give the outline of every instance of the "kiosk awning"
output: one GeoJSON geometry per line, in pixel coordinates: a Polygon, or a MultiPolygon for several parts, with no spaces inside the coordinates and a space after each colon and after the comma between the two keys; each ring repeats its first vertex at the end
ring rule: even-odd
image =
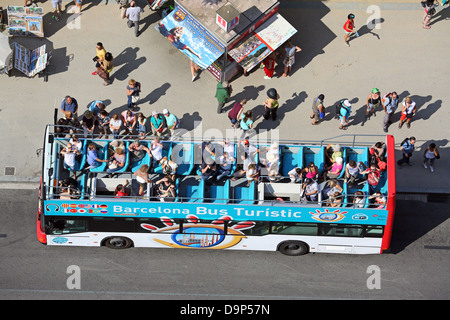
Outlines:
{"type": "Polygon", "coordinates": [[[242,42],[228,52],[229,55],[247,71],[251,70],[255,66],[257,65],[286,41],[292,37],[297,31],[288,21],[283,18],[280,14],[276,13],[264,23],[252,34],[242,42]]]}
{"type": "Polygon", "coordinates": [[[163,20],[159,22],[155,28],[169,41],[179,50],[186,55],[204,70],[220,57],[225,51],[225,46],[218,40],[196,20],[184,9],[180,6],[176,6],[174,10],[167,16],[163,20]]]}

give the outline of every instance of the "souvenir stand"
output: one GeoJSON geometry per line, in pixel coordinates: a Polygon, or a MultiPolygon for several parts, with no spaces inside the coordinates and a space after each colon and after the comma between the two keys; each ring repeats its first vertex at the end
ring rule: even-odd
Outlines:
{"type": "Polygon", "coordinates": [[[249,71],[280,46],[297,32],[278,12],[279,1],[273,0],[219,0],[208,2],[193,0],[175,0],[175,9],[164,19],[156,27],[169,41],[200,67],[207,70],[218,81],[228,81],[243,70],[249,71]]]}
{"type": "MultiPolygon", "coordinates": [[[[7,8],[9,35],[14,37],[19,36],[44,38],[43,24],[43,9],[39,7],[8,6],[7,8]]],[[[44,81],[47,81],[48,75],[44,72],[48,65],[51,57],[51,52],[46,53],[46,45],[43,45],[33,50],[31,50],[16,42],[14,42],[12,46],[13,55],[10,61],[8,73],[13,67],[29,77],[33,77],[40,73],[44,74],[44,81]]]]}

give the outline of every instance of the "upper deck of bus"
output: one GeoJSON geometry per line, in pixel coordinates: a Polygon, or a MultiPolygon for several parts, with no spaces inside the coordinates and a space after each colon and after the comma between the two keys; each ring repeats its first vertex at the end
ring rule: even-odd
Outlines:
{"type": "MultiPolygon", "coordinates": [[[[370,205],[370,196],[374,191],[369,189],[369,184],[363,178],[351,186],[345,180],[345,167],[351,159],[368,166],[370,148],[376,140],[370,142],[355,144],[355,136],[344,136],[334,140],[333,144],[339,144],[342,152],[343,168],[337,180],[342,189],[341,202],[337,207],[329,207],[331,201],[323,191],[327,186],[328,180],[319,180],[319,192],[317,201],[306,201],[302,195],[302,183],[292,183],[288,174],[293,168],[299,167],[303,168],[312,161],[319,169],[319,178],[325,169],[325,154],[329,141],[321,141],[314,143],[304,143],[300,141],[276,142],[278,175],[269,178],[266,153],[274,143],[249,140],[252,148],[251,162],[257,164],[259,169],[259,177],[248,185],[245,177],[234,181],[228,176],[219,181],[205,182],[201,177],[199,166],[202,161],[202,141],[161,140],[163,147],[163,156],[170,158],[178,164],[176,171],[176,198],[162,201],[153,192],[152,185],[164,175],[160,164],[156,165],[150,175],[151,181],[143,195],[138,195],[139,186],[133,173],[143,164],[150,165],[151,160],[148,155],[134,163],[127,147],[135,140],[128,136],[122,139],[126,162],[124,167],[115,173],[114,177],[106,177],[106,163],[92,170],[82,170],[86,165],[86,151],[88,144],[93,143],[97,146],[99,159],[106,159],[113,139],[80,138],[82,155],[76,158],[76,171],[77,189],[70,199],[60,200],[61,188],[58,183],[73,174],[65,168],[60,153],[70,140],[70,136],[61,136],[55,133],[55,127],[50,125],[46,129],[44,152],[41,196],[46,207],[45,214],[73,216],[82,215],[125,216],[135,216],[156,215],[161,208],[180,208],[174,213],[181,214],[198,213],[199,205],[206,212],[214,211],[216,216],[227,214],[236,220],[248,218],[247,208],[253,210],[253,220],[277,218],[288,221],[296,221],[300,219],[302,209],[309,212],[308,218],[313,217],[315,221],[340,221],[344,223],[361,223],[386,225],[387,221],[388,208],[392,203],[395,194],[394,157],[393,137],[388,135],[381,142],[386,144],[387,169],[381,172],[380,180],[375,189],[380,191],[387,201],[385,205],[370,205]],[[124,184],[126,180],[130,181],[129,196],[117,198],[113,195],[118,184],[124,184]],[[356,191],[362,192],[364,199],[363,207],[355,205],[353,201],[356,191]],[[97,203],[90,210],[80,209],[89,207],[89,203],[97,203]],[[314,217],[314,212],[323,214],[321,219],[314,217]],[[332,218],[337,216],[346,218],[338,220],[332,218]],[[102,203],[108,210],[101,210],[102,203]]],[[[210,141],[210,148],[215,152],[215,158],[219,158],[223,151],[223,141],[210,141]]],[[[238,159],[239,147],[242,141],[237,140],[230,143],[234,145],[234,158],[238,159]]],[[[235,160],[232,165],[232,174],[236,169],[239,161],[235,160]]],[[[140,140],[140,144],[149,145],[151,140],[140,140]]]]}

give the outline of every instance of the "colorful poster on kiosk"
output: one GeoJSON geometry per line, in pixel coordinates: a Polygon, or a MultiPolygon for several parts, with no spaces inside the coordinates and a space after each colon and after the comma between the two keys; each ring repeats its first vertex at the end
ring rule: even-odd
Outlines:
{"type": "Polygon", "coordinates": [[[204,70],[220,57],[225,52],[225,46],[219,41],[199,23],[185,10],[181,6],[177,6],[170,14],[157,24],[155,28],[174,46],[179,50],[186,55],[204,70]]]}
{"type": "Polygon", "coordinates": [[[279,14],[275,14],[270,18],[245,40],[229,51],[229,55],[247,71],[251,70],[285,42],[291,38],[297,31],[294,27],[279,14]]]}

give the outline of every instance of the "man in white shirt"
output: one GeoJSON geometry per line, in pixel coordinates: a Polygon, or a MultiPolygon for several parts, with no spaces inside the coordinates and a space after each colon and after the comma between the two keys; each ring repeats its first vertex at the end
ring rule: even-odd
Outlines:
{"type": "Polygon", "coordinates": [[[126,10],[126,14],[127,20],[128,18],[127,24],[129,28],[135,27],[135,36],[137,37],[140,35],[139,28],[140,13],[145,11],[142,8],[136,5],[135,1],[130,2],[130,7],[126,10]]]}

